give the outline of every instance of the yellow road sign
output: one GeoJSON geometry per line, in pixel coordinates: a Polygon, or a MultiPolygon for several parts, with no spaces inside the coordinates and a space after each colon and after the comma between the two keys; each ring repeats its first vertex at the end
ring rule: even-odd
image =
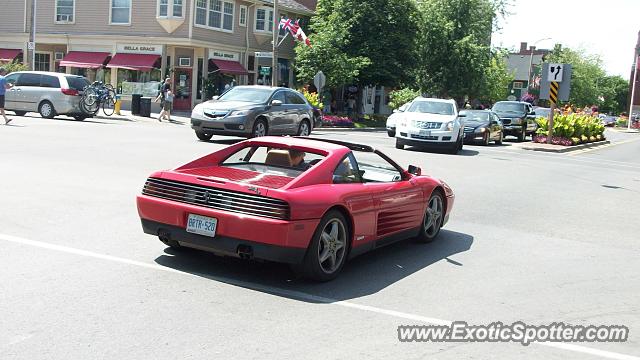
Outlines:
{"type": "Polygon", "coordinates": [[[559,86],[558,82],[554,82],[556,81],[550,83],[550,88],[549,97],[551,102],[555,104],[559,103],[558,102],[558,96],[559,86]]]}

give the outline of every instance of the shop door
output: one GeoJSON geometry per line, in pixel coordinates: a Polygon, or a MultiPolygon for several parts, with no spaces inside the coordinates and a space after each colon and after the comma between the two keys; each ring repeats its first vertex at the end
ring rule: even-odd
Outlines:
{"type": "Polygon", "coordinates": [[[174,77],[174,85],[173,89],[175,94],[173,107],[175,110],[190,111],[191,109],[192,98],[191,83],[192,69],[176,69],[174,77]]]}

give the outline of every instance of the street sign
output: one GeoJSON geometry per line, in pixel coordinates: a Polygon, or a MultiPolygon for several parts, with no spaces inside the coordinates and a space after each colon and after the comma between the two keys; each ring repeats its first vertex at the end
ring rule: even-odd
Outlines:
{"type": "Polygon", "coordinates": [[[326,82],[326,77],[323,73],[322,71],[318,71],[314,77],[314,84],[319,93],[324,86],[325,86],[326,82]]]}
{"type": "Polygon", "coordinates": [[[558,101],[559,83],[555,81],[554,81],[550,83],[550,87],[549,98],[550,102],[551,102],[557,105],[558,101]]]}
{"type": "Polygon", "coordinates": [[[260,74],[263,75],[270,75],[271,71],[271,67],[263,66],[260,69],[260,74]]]}
{"type": "Polygon", "coordinates": [[[27,45],[28,50],[34,50],[35,48],[35,43],[33,42],[28,42],[27,45]]]}
{"type": "Polygon", "coordinates": [[[258,58],[273,58],[273,52],[255,52],[255,57],[258,58]]]}
{"type": "Polygon", "coordinates": [[[547,80],[549,81],[562,82],[563,76],[564,64],[552,64],[554,63],[550,64],[549,65],[547,72],[547,80]]]}
{"type": "Polygon", "coordinates": [[[543,63],[542,74],[542,79],[540,85],[540,99],[545,99],[550,100],[550,85],[554,80],[548,76],[553,73],[555,75],[558,71],[557,68],[552,72],[550,68],[556,65],[561,65],[562,81],[555,81],[559,84],[557,100],[562,101],[569,101],[569,99],[571,88],[572,66],[571,64],[555,64],[543,63]]]}

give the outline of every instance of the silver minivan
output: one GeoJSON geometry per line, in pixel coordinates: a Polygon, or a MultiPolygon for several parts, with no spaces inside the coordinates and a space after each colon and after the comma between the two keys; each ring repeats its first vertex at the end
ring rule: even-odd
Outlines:
{"type": "Polygon", "coordinates": [[[57,115],[67,115],[73,117],[77,120],[83,120],[91,115],[82,112],[80,105],[81,94],[84,88],[89,85],[88,80],[81,76],[72,75],[61,73],[33,71],[13,72],[6,76],[6,81],[14,86],[6,91],[5,100],[5,109],[15,112],[17,116],[22,116],[28,112],[38,112],[44,118],[52,118],[57,115]]]}

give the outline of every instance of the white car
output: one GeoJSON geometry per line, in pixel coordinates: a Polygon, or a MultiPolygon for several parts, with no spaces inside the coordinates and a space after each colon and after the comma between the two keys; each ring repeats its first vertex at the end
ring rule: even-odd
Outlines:
{"type": "Polygon", "coordinates": [[[400,117],[401,117],[401,115],[411,103],[409,102],[399,107],[399,108],[395,110],[394,109],[392,114],[387,118],[386,125],[387,132],[389,137],[395,137],[396,129],[396,119],[400,117]]]}
{"type": "Polygon", "coordinates": [[[465,115],[459,116],[456,100],[448,99],[424,98],[419,97],[415,99],[401,115],[396,118],[396,149],[404,149],[404,145],[417,146],[436,146],[446,148],[450,153],[455,154],[462,149],[464,132],[463,131],[464,125],[460,118],[465,115]]]}

